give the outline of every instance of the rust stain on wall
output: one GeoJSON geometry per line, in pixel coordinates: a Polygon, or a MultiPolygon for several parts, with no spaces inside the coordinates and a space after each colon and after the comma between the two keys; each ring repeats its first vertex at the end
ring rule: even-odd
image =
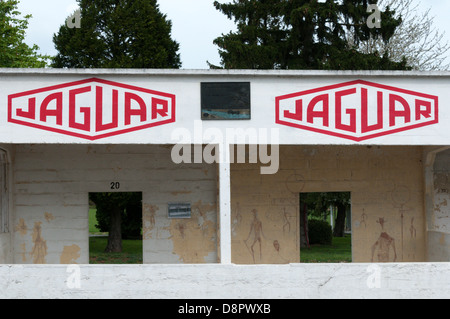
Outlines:
{"type": "Polygon", "coordinates": [[[26,252],[26,244],[24,243],[23,242],[20,246],[22,258],[22,262],[25,263],[27,261],[26,252]]]}
{"type": "Polygon", "coordinates": [[[22,218],[20,218],[18,223],[15,227],[15,231],[20,233],[23,237],[24,236],[27,234],[28,229],[24,219],[22,218]]]}
{"type": "Polygon", "coordinates": [[[177,255],[182,262],[187,263],[205,263],[205,257],[216,251],[216,225],[214,221],[210,220],[210,216],[215,216],[216,203],[210,203],[204,204],[200,201],[199,201],[192,205],[192,217],[189,219],[173,219],[170,224],[169,229],[173,246],[173,253],[177,255]]]}
{"type": "Polygon", "coordinates": [[[264,214],[260,214],[259,209],[251,209],[250,214],[246,214],[246,220],[244,227],[248,227],[246,231],[246,236],[242,237],[245,230],[240,231],[241,236],[235,236],[236,240],[241,243],[248,255],[251,255],[251,263],[256,264],[267,262],[281,264],[290,262],[290,257],[286,255],[289,244],[289,240],[285,241],[292,236],[296,236],[294,232],[291,234],[289,218],[286,208],[273,207],[264,214]]]}
{"type": "Polygon", "coordinates": [[[60,263],[63,264],[76,264],[76,260],[80,257],[80,252],[81,250],[79,246],[74,244],[75,245],[69,246],[64,246],[63,251],[60,257],[60,263]]]}
{"type": "Polygon", "coordinates": [[[54,218],[53,214],[46,212],[45,211],[44,216],[47,222],[49,222],[53,220],[54,220],[55,216],[54,218]]]}
{"type": "Polygon", "coordinates": [[[255,245],[257,245],[260,261],[262,258],[262,237],[264,237],[262,223],[259,219],[258,217],[258,213],[256,209],[252,210],[253,219],[251,223],[250,230],[247,238],[244,242],[247,248],[252,256],[253,261],[255,264],[255,245]],[[249,241],[250,238],[250,243],[249,241]]]}
{"type": "Polygon", "coordinates": [[[193,204],[192,207],[192,211],[196,211],[195,210],[202,216],[204,216],[206,212],[211,212],[215,211],[216,207],[216,203],[205,204],[204,205],[200,199],[199,201],[193,204]]]}
{"type": "Polygon", "coordinates": [[[242,217],[243,219],[241,212],[240,204],[238,201],[232,211],[232,216],[233,216],[231,224],[232,230],[231,228],[232,233],[232,237],[236,237],[242,222],[242,217]]]}
{"type": "Polygon", "coordinates": [[[393,262],[397,261],[397,253],[395,245],[395,239],[388,234],[388,233],[384,231],[384,227],[385,219],[381,217],[377,222],[381,227],[381,233],[379,237],[372,247],[372,262],[374,262],[374,257],[376,250],[379,263],[380,262],[390,262],[390,251],[393,250],[393,262]]]}
{"type": "Polygon", "coordinates": [[[36,264],[44,264],[46,263],[45,258],[47,254],[47,246],[46,242],[42,237],[42,228],[41,226],[42,222],[35,222],[35,223],[32,236],[32,240],[34,244],[32,251],[30,254],[33,258],[33,263],[36,264]]]}
{"type": "Polygon", "coordinates": [[[145,203],[143,205],[143,239],[151,239],[152,237],[152,232],[155,227],[155,215],[159,208],[158,206],[145,203]]]}
{"type": "Polygon", "coordinates": [[[445,238],[445,234],[442,234],[439,241],[439,244],[444,246],[446,245],[445,238]]]}

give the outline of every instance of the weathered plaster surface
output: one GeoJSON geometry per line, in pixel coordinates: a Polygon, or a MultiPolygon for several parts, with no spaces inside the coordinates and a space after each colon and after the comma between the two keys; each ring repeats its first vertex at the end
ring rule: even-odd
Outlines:
{"type": "Polygon", "coordinates": [[[240,264],[281,263],[298,262],[300,254],[299,239],[299,193],[304,192],[328,192],[347,191],[352,193],[353,262],[404,262],[425,261],[425,216],[424,209],[422,151],[420,147],[319,146],[280,146],[280,171],[274,175],[260,175],[259,164],[232,164],[232,242],[233,262],[240,264]]]}
{"type": "Polygon", "coordinates": [[[13,299],[22,298],[101,298],[178,299],[301,299],[305,298],[342,299],[394,299],[429,298],[450,299],[450,263],[420,263],[354,264],[302,264],[280,265],[142,265],[82,265],[78,267],[71,265],[32,265],[0,266],[0,297],[13,299]]]}
{"type": "Polygon", "coordinates": [[[80,250],[81,250],[79,246],[74,244],[75,245],[68,246],[64,246],[63,251],[60,257],[60,264],[75,264],[78,259],[80,256],[80,250]]]}
{"type": "Polygon", "coordinates": [[[450,149],[437,154],[434,165],[434,176],[433,193],[434,197],[433,218],[431,228],[436,231],[440,231],[445,233],[450,234],[450,149]]]}
{"type": "Polygon", "coordinates": [[[11,250],[11,234],[9,233],[2,233],[4,234],[0,234],[0,261],[4,263],[9,263],[12,261],[11,250]]]}
{"type": "MultiPolygon", "coordinates": [[[[14,197],[15,216],[11,219],[13,258],[14,263],[38,263],[57,264],[61,262],[83,264],[88,263],[88,192],[109,191],[110,181],[121,181],[121,191],[143,191],[143,227],[144,263],[218,263],[218,232],[217,169],[214,165],[200,164],[187,164],[175,165],[170,160],[170,146],[113,145],[20,145],[15,147],[16,159],[13,166],[15,178],[14,197]],[[167,215],[167,203],[180,201],[192,203],[192,218],[188,220],[168,220],[167,215]]],[[[426,262],[426,241],[434,241],[448,252],[446,235],[426,236],[422,148],[413,146],[281,146],[280,151],[280,170],[275,175],[260,175],[260,164],[231,164],[231,221],[232,262],[239,264],[284,264],[300,262],[299,231],[299,192],[349,191],[352,195],[353,262],[426,262]]],[[[446,200],[436,201],[436,212],[445,212],[446,200]]],[[[437,179],[440,195],[447,188],[437,179]]],[[[440,253],[440,261],[448,261],[448,255],[440,253]]],[[[448,223],[442,223],[440,230],[448,223]]]]}
{"type": "Polygon", "coordinates": [[[217,262],[216,223],[216,182],[215,169],[206,164],[189,164],[177,165],[171,161],[171,150],[170,146],[94,145],[19,145],[15,147],[16,158],[13,164],[15,178],[13,228],[13,254],[15,263],[54,264],[63,263],[87,264],[89,255],[88,232],[88,192],[110,192],[111,182],[119,182],[123,192],[139,191],[143,193],[143,237],[144,263],[210,263],[217,262]],[[188,202],[192,204],[192,218],[188,220],[168,220],[167,215],[167,205],[172,202],[188,202]]]}
{"type": "Polygon", "coordinates": [[[434,178],[427,189],[427,200],[428,204],[427,221],[427,236],[428,260],[439,262],[450,260],[450,149],[436,153],[430,175],[434,178]]]}

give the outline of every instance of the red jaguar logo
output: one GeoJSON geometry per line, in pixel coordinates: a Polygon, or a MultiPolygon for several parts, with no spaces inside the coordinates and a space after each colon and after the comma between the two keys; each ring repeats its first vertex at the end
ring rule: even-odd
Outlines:
{"type": "Polygon", "coordinates": [[[349,82],[276,97],[276,123],[305,130],[352,140],[358,142],[382,136],[435,124],[439,122],[438,113],[438,97],[430,95],[360,80],[349,82]]]}
{"type": "Polygon", "coordinates": [[[83,80],[19,93],[8,96],[8,122],[91,140],[96,140],[125,133],[149,128],[175,122],[175,95],[96,78],[83,80]]]}

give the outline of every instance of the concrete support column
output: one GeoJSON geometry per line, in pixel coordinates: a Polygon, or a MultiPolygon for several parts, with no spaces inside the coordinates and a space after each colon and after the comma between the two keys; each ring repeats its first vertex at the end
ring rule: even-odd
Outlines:
{"type": "Polygon", "coordinates": [[[228,149],[229,145],[219,144],[219,159],[219,203],[220,235],[219,233],[220,241],[220,262],[223,264],[231,264],[231,179],[229,153],[228,149]]]}
{"type": "MultiPolygon", "coordinates": [[[[444,152],[450,150],[449,146],[444,147],[426,147],[424,150],[424,160],[425,204],[427,243],[427,261],[434,262],[448,261],[450,254],[450,236],[447,231],[443,231],[444,228],[440,225],[436,226],[436,213],[442,214],[442,212],[448,209],[447,203],[448,193],[447,187],[441,190],[436,188],[436,178],[439,182],[439,174],[441,178],[447,174],[450,169],[447,164],[438,163],[440,164],[436,168],[436,158],[444,152]],[[436,212],[436,207],[439,207],[436,212]]],[[[448,225],[444,224],[446,230],[448,225]]]]}
{"type": "Polygon", "coordinates": [[[0,205],[0,264],[9,264],[13,263],[12,244],[12,235],[10,222],[12,219],[12,211],[13,211],[11,198],[12,174],[10,167],[11,163],[11,147],[0,146],[0,198],[1,196],[0,205]]]}

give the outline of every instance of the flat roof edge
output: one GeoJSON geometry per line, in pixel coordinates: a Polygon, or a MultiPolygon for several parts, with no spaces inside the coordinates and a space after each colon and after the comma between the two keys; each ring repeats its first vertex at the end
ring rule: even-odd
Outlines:
{"type": "Polygon", "coordinates": [[[200,69],[66,69],[44,68],[0,68],[0,75],[94,75],[138,75],[161,76],[244,76],[271,77],[281,77],[314,76],[320,77],[329,76],[347,76],[351,77],[360,76],[395,77],[412,77],[416,76],[425,77],[450,77],[450,71],[366,71],[362,70],[354,71],[333,71],[311,70],[246,70],[200,69]]]}

